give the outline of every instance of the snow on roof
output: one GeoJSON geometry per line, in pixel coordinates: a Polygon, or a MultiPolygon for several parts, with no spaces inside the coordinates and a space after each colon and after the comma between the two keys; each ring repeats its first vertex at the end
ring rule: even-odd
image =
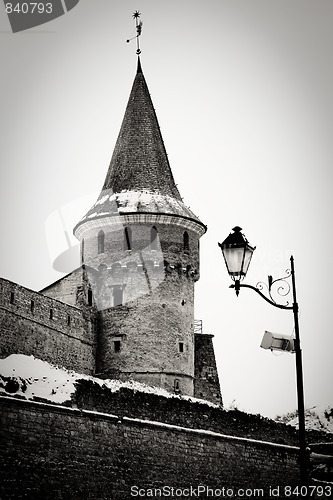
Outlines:
{"type": "Polygon", "coordinates": [[[13,354],[4,359],[0,359],[0,393],[5,395],[12,394],[19,395],[27,399],[42,398],[51,402],[60,404],[70,400],[75,391],[75,386],[76,382],[83,379],[92,381],[102,386],[106,386],[110,391],[114,392],[118,391],[122,388],[127,388],[136,391],[148,393],[170,398],[182,399],[209,405],[210,406],[219,407],[213,403],[203,400],[187,396],[174,395],[161,388],[146,385],[142,383],[132,380],[123,382],[119,380],[112,380],[108,379],[104,380],[87,375],[64,369],[34,357],[20,354],[13,354]]]}
{"type": "Polygon", "coordinates": [[[171,196],[156,191],[144,190],[124,190],[119,193],[115,193],[110,190],[106,190],[83,218],[82,221],[86,219],[93,218],[99,216],[130,212],[155,212],[168,213],[190,218],[200,222],[196,215],[181,201],[171,196]],[[107,191],[110,191],[106,194],[103,194],[107,191]]]}

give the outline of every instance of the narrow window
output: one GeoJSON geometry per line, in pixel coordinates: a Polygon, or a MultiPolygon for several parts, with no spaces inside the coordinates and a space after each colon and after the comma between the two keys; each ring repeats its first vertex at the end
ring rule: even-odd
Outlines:
{"type": "Polygon", "coordinates": [[[121,341],[120,340],[116,340],[115,342],[114,340],[114,352],[120,352],[121,345],[121,341]]]}
{"type": "Polygon", "coordinates": [[[179,342],[179,352],[182,353],[184,352],[184,344],[183,342],[179,342]]]}
{"type": "Polygon", "coordinates": [[[122,305],[123,299],[123,291],[121,286],[114,286],[113,289],[113,305],[116,306],[122,305]]]}
{"type": "Polygon", "coordinates": [[[31,299],[30,310],[33,314],[34,310],[35,304],[33,299],[32,301],[31,299]]]}
{"type": "Polygon", "coordinates": [[[85,242],[83,238],[82,240],[81,247],[81,261],[83,264],[84,260],[84,246],[85,242]]]}
{"type": "Polygon", "coordinates": [[[104,253],[104,249],[105,235],[103,231],[101,229],[98,234],[98,254],[104,253]]]}
{"type": "Polygon", "coordinates": [[[53,309],[51,308],[50,310],[49,319],[51,319],[52,321],[53,317],[53,309]]]}
{"type": "Polygon", "coordinates": [[[92,290],[90,289],[88,289],[88,305],[91,306],[92,306],[92,290]]]}
{"type": "Polygon", "coordinates": [[[150,246],[151,250],[157,250],[157,234],[158,234],[157,230],[155,226],[154,225],[151,229],[150,240],[150,246]]]}
{"type": "Polygon", "coordinates": [[[132,246],[132,231],[130,227],[125,227],[124,232],[124,249],[127,250],[131,250],[132,246]]]}
{"type": "Polygon", "coordinates": [[[69,327],[71,323],[71,319],[70,315],[67,315],[67,324],[69,327]]]}
{"type": "Polygon", "coordinates": [[[189,249],[189,236],[187,232],[188,231],[185,231],[183,237],[183,243],[184,251],[188,251],[189,249]]]}
{"type": "Polygon", "coordinates": [[[175,379],[174,382],[174,391],[175,393],[179,393],[180,391],[180,384],[179,379],[175,379]]]}
{"type": "Polygon", "coordinates": [[[10,295],[10,304],[14,304],[14,292],[11,292],[10,295]]]}

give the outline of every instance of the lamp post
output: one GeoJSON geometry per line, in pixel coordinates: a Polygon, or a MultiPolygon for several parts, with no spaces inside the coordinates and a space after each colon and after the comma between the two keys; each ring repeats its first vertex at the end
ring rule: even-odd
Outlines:
{"type": "MultiPolygon", "coordinates": [[[[272,276],[268,276],[268,285],[261,282],[254,286],[242,283],[240,282],[245,278],[255,247],[251,246],[246,238],[241,232],[242,228],[236,226],[226,239],[222,243],[218,243],[223,255],[229,275],[235,283],[229,286],[235,289],[237,297],[241,288],[249,288],[253,290],[273,306],[282,309],[293,311],[295,331],[294,348],[295,348],[296,370],[299,432],[299,446],[300,452],[299,457],[301,485],[307,486],[308,482],[307,452],[306,447],[305,422],[304,399],[303,380],[302,357],[300,342],[299,324],[298,317],[298,305],[296,295],[296,285],[295,280],[294,259],[291,255],[290,262],[291,267],[286,277],[273,280],[272,276]],[[281,304],[275,301],[272,295],[272,287],[275,283],[280,282],[287,286],[287,292],[279,294],[284,296],[288,294],[290,290],[290,285],[286,280],[291,277],[291,286],[293,298],[292,306],[281,304]],[[263,293],[264,285],[268,291],[268,296],[263,293]]],[[[284,286],[280,286],[278,290],[286,290],[284,286]]]]}

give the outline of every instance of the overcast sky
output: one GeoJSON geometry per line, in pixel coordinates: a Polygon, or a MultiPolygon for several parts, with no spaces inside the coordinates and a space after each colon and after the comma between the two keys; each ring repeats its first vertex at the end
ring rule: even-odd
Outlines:
{"type": "Polygon", "coordinates": [[[204,332],[213,334],[224,405],[236,404],[242,410],[272,416],[296,409],[295,358],[292,354],[274,354],[259,347],[265,330],[291,335],[293,331],[292,312],[273,308],[251,290],[242,290],[238,299],[229,287],[230,283],[217,242],[221,242],[235,225],[241,226],[250,242],[256,247],[246,282],[254,285],[271,274],[275,278],[283,276],[292,253],[295,260],[304,369],[305,406],[332,404],[333,340],[331,307],[333,268],[331,261],[332,234],[333,80],[333,2],[329,0],[198,0],[141,1],[80,0],[79,4],[66,15],[32,30],[12,34],[4,8],[0,7],[0,51],[2,73],[0,98],[1,144],[0,222],[1,226],[0,275],[37,291],[62,276],[54,268],[54,258],[69,247],[59,227],[60,213],[70,232],[72,219],[78,220],[92,204],[102,187],[136,71],[136,42],[126,43],[126,39],[135,34],[132,13],[138,9],[142,12],[141,62],[159,121],[174,177],[185,202],[209,229],[201,240],[201,278],[196,287],[195,317],[203,320],[204,332]]]}

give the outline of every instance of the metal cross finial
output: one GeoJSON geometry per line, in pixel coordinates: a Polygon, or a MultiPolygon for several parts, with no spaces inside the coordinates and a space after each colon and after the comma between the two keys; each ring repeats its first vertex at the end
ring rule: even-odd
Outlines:
{"type": "Polygon", "coordinates": [[[132,16],[136,23],[136,32],[137,32],[136,36],[133,37],[129,39],[127,39],[127,43],[134,39],[135,37],[137,40],[137,49],[136,54],[139,55],[141,54],[140,46],[139,42],[139,38],[141,34],[142,30],[142,26],[143,24],[141,20],[139,20],[141,14],[138,10],[134,12],[132,16]]]}

